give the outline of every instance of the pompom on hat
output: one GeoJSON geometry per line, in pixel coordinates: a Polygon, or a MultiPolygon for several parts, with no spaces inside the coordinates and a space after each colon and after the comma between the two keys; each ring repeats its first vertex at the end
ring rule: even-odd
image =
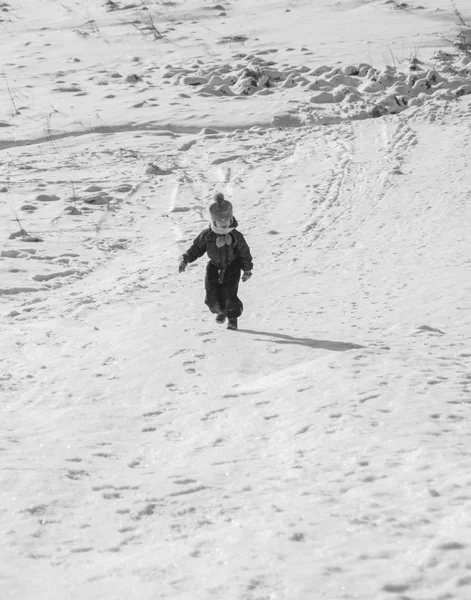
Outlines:
{"type": "Polygon", "coordinates": [[[231,202],[230,202],[224,198],[224,194],[221,192],[216,192],[213,196],[213,201],[209,207],[209,211],[212,221],[218,221],[231,220],[233,217],[233,208],[231,202]]]}

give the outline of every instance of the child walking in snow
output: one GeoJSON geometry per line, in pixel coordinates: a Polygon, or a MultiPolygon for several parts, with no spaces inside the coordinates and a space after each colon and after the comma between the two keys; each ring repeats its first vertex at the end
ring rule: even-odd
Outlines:
{"type": "Polygon", "coordinates": [[[209,227],[205,229],[198,235],[189,249],[182,255],[179,267],[179,273],[183,272],[188,264],[193,262],[207,252],[209,260],[206,268],[205,285],[206,294],[205,303],[212,313],[216,314],[216,322],[221,323],[228,319],[227,329],[236,330],[238,325],[238,317],[243,313],[243,304],[237,295],[239,282],[243,270],[242,281],[247,281],[252,275],[253,264],[249,247],[242,233],[237,230],[238,223],[233,215],[232,204],[226,200],[221,192],[216,192],[209,208],[211,221],[209,227]]]}

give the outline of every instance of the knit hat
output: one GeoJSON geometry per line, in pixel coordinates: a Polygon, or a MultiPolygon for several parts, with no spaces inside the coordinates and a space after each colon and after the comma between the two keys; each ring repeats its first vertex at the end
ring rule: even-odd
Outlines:
{"type": "Polygon", "coordinates": [[[231,202],[225,199],[222,192],[216,192],[213,196],[213,201],[209,207],[209,212],[212,220],[215,221],[231,220],[233,216],[233,208],[231,202]]]}

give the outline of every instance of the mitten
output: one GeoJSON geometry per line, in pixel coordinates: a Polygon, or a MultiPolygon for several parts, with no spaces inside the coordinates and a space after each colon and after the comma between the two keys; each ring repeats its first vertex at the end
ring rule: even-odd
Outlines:
{"type": "Polygon", "coordinates": [[[184,270],[185,271],[187,264],[188,264],[185,258],[182,257],[179,264],[179,271],[181,274],[184,270]]]}
{"type": "Polygon", "coordinates": [[[249,280],[252,276],[252,272],[250,271],[244,271],[244,272],[242,276],[242,282],[245,282],[249,280]]]}

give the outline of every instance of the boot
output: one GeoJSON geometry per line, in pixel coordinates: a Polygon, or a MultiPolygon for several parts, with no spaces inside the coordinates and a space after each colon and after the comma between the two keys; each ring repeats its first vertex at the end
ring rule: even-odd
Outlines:
{"type": "Polygon", "coordinates": [[[238,323],[237,318],[229,318],[228,320],[227,329],[233,330],[237,330],[238,328],[238,323]]]}
{"type": "Polygon", "coordinates": [[[224,323],[226,319],[226,315],[223,313],[219,313],[216,317],[216,322],[220,324],[224,323]]]}

